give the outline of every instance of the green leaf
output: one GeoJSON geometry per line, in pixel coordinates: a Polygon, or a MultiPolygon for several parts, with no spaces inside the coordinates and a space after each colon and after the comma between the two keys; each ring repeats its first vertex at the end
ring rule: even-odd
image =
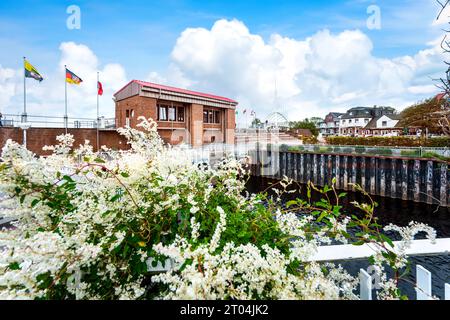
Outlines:
{"type": "Polygon", "coordinates": [[[120,173],[122,177],[127,178],[129,177],[129,174],[127,172],[123,172],[121,173],[120,173]]]}
{"type": "Polygon", "coordinates": [[[297,201],[293,200],[290,200],[292,201],[288,201],[286,204],[287,209],[288,208],[292,206],[297,204],[297,201]]]}
{"type": "Polygon", "coordinates": [[[394,248],[394,246],[393,242],[390,238],[383,234],[380,234],[381,239],[386,242],[393,248],[394,248]]]}
{"type": "Polygon", "coordinates": [[[120,199],[121,195],[119,194],[115,194],[114,196],[110,198],[111,203],[112,202],[115,202],[120,199]]]}
{"type": "Polygon", "coordinates": [[[64,180],[68,182],[75,183],[75,182],[70,176],[66,175],[63,176],[63,180],[64,180]]]}
{"type": "Polygon", "coordinates": [[[317,220],[319,222],[321,222],[323,218],[325,218],[328,214],[328,212],[324,211],[324,213],[323,211],[317,220]]]}
{"type": "Polygon", "coordinates": [[[39,199],[34,199],[31,204],[31,207],[35,207],[40,201],[39,199]]]}
{"type": "Polygon", "coordinates": [[[12,264],[11,262],[8,266],[9,269],[12,270],[19,270],[21,269],[19,263],[17,262],[13,262],[12,264]]]}
{"type": "Polygon", "coordinates": [[[51,276],[50,272],[46,272],[48,273],[41,274],[36,277],[36,279],[38,283],[38,288],[41,289],[46,289],[52,284],[53,280],[53,279],[51,276]]]}

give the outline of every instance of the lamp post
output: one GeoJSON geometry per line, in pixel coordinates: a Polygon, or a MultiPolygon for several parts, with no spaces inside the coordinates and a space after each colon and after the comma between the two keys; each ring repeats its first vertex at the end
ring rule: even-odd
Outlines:
{"type": "Polygon", "coordinates": [[[19,126],[23,131],[23,145],[26,149],[27,147],[27,130],[31,128],[31,123],[25,122],[21,122],[19,125],[19,126]]]}

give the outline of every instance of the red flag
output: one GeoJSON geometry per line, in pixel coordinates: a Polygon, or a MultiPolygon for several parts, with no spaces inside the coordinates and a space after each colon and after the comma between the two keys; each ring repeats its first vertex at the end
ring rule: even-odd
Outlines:
{"type": "Polygon", "coordinates": [[[102,96],[101,95],[103,94],[103,90],[101,82],[98,81],[98,95],[102,96]]]}
{"type": "Polygon", "coordinates": [[[441,93],[437,95],[435,96],[437,97],[435,97],[438,102],[444,98],[446,94],[447,93],[441,93]]]}

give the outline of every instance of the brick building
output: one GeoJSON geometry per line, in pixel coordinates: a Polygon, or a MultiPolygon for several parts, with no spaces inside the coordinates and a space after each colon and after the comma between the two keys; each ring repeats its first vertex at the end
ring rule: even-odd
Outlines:
{"type": "Polygon", "coordinates": [[[157,121],[159,134],[167,143],[176,144],[183,142],[196,146],[208,143],[222,143],[233,144],[235,131],[235,110],[238,103],[232,99],[193,91],[136,80],[132,80],[114,95],[116,105],[115,110],[116,126],[121,127],[125,126],[136,127],[140,115],[157,121]]]}

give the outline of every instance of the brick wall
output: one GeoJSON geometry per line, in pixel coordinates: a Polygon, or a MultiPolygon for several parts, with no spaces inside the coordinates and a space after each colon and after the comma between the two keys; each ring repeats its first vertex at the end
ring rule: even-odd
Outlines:
{"type": "Polygon", "coordinates": [[[234,109],[226,109],[225,112],[225,142],[228,144],[234,144],[235,140],[235,136],[236,122],[235,118],[236,114],[234,109]]]}
{"type": "Polygon", "coordinates": [[[119,127],[124,127],[126,124],[126,110],[135,111],[132,118],[130,114],[130,127],[135,127],[138,123],[138,117],[142,116],[156,120],[157,118],[156,99],[138,96],[134,96],[123,100],[116,102],[116,125],[119,127]]]}
{"type": "MultiPolygon", "coordinates": [[[[31,128],[27,130],[27,148],[38,155],[48,155],[50,152],[45,152],[41,149],[46,145],[54,145],[57,143],[56,136],[66,133],[64,128],[31,128]]],[[[105,145],[109,148],[118,150],[130,148],[125,139],[115,131],[101,131],[99,133],[99,138],[100,146],[105,145]]],[[[94,146],[95,151],[97,138],[96,129],[68,129],[68,133],[73,135],[75,140],[74,146],[76,147],[85,142],[85,140],[89,140],[90,144],[94,146]]],[[[23,131],[19,128],[0,128],[0,147],[2,148],[8,139],[11,139],[21,144],[23,143],[23,131]]]]}
{"type": "Polygon", "coordinates": [[[122,127],[126,125],[126,113],[129,109],[129,125],[135,128],[138,122],[138,117],[143,116],[157,120],[157,107],[158,101],[163,104],[177,106],[185,106],[185,122],[158,121],[158,131],[163,140],[168,143],[177,144],[183,141],[194,146],[200,146],[205,143],[209,143],[214,142],[219,143],[224,142],[228,144],[234,144],[235,118],[235,110],[231,109],[211,107],[204,107],[210,110],[216,110],[220,111],[221,124],[211,124],[203,123],[203,114],[204,106],[199,104],[191,104],[191,105],[168,101],[160,101],[154,98],[146,97],[136,95],[116,102],[116,122],[117,126],[122,127]]]}
{"type": "Polygon", "coordinates": [[[190,120],[190,124],[189,129],[191,136],[191,142],[192,146],[196,147],[197,146],[201,146],[203,143],[203,105],[193,104],[191,105],[190,120]]]}

